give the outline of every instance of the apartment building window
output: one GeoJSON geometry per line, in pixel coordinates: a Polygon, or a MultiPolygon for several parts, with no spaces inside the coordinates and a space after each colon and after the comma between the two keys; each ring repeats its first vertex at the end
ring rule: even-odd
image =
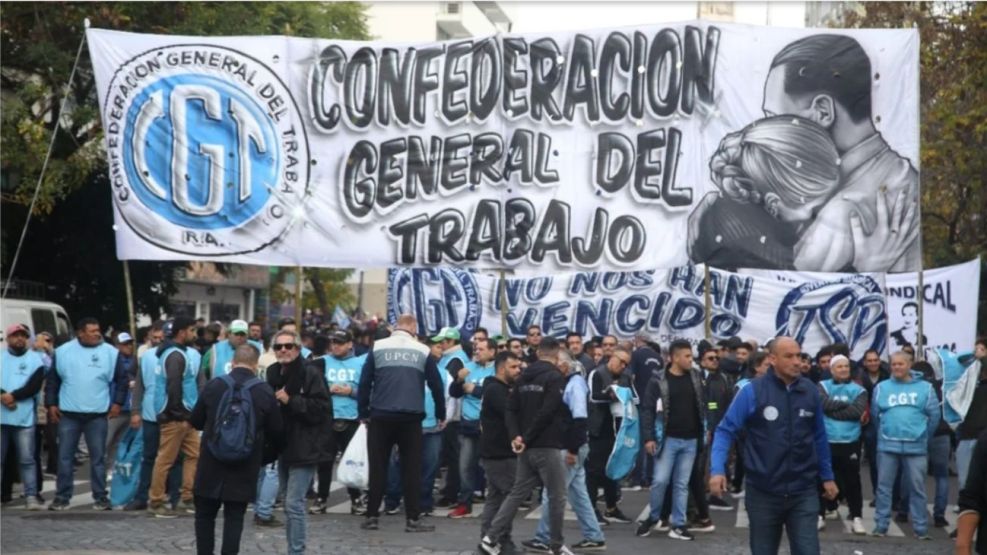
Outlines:
{"type": "Polygon", "coordinates": [[[450,14],[454,15],[456,14],[460,14],[462,10],[462,2],[446,2],[444,4],[445,10],[444,10],[446,14],[450,14]]]}
{"type": "Polygon", "coordinates": [[[722,20],[732,21],[734,18],[734,7],[733,2],[699,2],[698,14],[700,19],[722,20]]]}

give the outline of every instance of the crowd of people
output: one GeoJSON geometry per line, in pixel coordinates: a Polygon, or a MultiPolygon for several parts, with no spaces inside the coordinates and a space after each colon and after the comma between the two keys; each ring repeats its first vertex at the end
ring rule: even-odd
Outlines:
{"type": "Polygon", "coordinates": [[[947,505],[958,502],[956,551],[986,553],[987,465],[987,343],[979,339],[973,355],[981,369],[962,422],[955,429],[944,421],[942,374],[904,348],[884,360],[875,350],[854,361],[846,344],[829,345],[810,357],[792,338],[778,337],[763,345],[733,337],[715,344],[678,340],[662,347],[647,337],[551,337],[532,325],[524,337],[493,337],[482,327],[466,338],[454,327],[423,337],[413,315],[401,315],[393,325],[359,330],[330,326],[301,330],[293,319],[282,319],[268,335],[259,323],[236,320],[225,326],[179,317],[144,328],[136,339],[124,331],[105,338],[96,318],[79,320],[75,338],[56,346],[52,337],[15,323],[7,328],[0,393],[5,503],[11,502],[13,478],[18,473],[27,510],[43,509],[43,474],[56,474],[56,491],[48,510],[70,509],[76,467],[88,457],[95,510],[143,510],[160,519],[194,513],[198,552],[213,553],[216,516],[223,509],[222,553],[237,553],[248,505],[252,504],[254,526],[286,528],[289,554],[305,553],[307,516],[327,513],[335,463],[364,425],[369,477],[366,490],[347,488],[350,514],[363,516],[362,529],[379,530],[381,514],[404,512],[406,532],[433,532],[435,508],[449,508],[449,519],[479,514],[479,550],[485,554],[606,550],[605,528],[633,521],[622,511],[622,486],[650,489],[649,509],[636,527],[637,537],[663,533],[679,541],[715,531],[709,510],[730,510],[742,497],[750,520],[750,548],[753,553],[777,553],[784,528],[792,553],[819,553],[818,533],[844,502],[853,533],[885,536],[892,520],[909,523],[916,539],[929,539],[925,476],[934,476],[932,527],[948,527],[947,505]],[[129,428],[140,431],[143,448],[137,492],[125,506],[111,507],[107,483],[117,445],[129,428]],[[544,507],[534,537],[515,542],[512,526],[516,512],[540,502],[544,507]],[[861,463],[866,459],[876,514],[873,530],[864,529],[861,463]],[[566,547],[561,527],[567,502],[576,515],[582,538],[566,547]],[[961,492],[949,492],[950,463],[955,460],[961,492]],[[282,505],[285,523],[273,514],[282,505]]]}

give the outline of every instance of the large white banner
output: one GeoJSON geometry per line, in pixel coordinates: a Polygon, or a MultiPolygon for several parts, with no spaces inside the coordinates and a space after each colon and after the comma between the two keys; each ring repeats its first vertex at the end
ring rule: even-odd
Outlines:
{"type": "MultiPolygon", "coordinates": [[[[528,326],[538,324],[545,334],[561,337],[571,330],[586,336],[609,334],[626,339],[645,332],[664,345],[681,337],[696,342],[705,337],[705,308],[704,269],[698,266],[685,266],[670,270],[623,272],[584,272],[505,280],[507,335],[523,338],[528,326]]],[[[847,343],[857,358],[872,348],[885,353],[888,332],[882,274],[838,276],[832,279],[786,283],[765,277],[710,270],[711,325],[714,341],[736,335],[762,343],[778,334],[795,337],[807,352],[815,353],[820,347],[839,342],[847,343]]],[[[500,279],[496,276],[455,269],[392,269],[389,274],[389,320],[394,322],[400,313],[415,313],[422,333],[434,334],[444,326],[458,327],[466,336],[482,325],[493,334],[502,333],[502,311],[500,279]]]]}
{"type": "Polygon", "coordinates": [[[827,30],[775,28],[702,22],[558,34],[489,36],[433,43],[362,42],[269,36],[205,37],[136,34],[90,29],[87,34],[102,113],[116,221],[117,253],[121,259],[213,260],[259,264],[351,267],[446,266],[532,270],[644,270],[704,262],[723,268],[751,267],[829,271],[917,269],[918,35],[916,30],[827,30]]]}
{"type": "MultiPolygon", "coordinates": [[[[945,348],[957,354],[972,351],[977,332],[978,306],[981,262],[979,257],[966,263],[924,271],[923,340],[927,356],[931,349],[945,348]]],[[[884,278],[888,317],[889,347],[890,351],[897,351],[907,344],[914,347],[918,345],[919,322],[917,292],[919,288],[917,271],[897,274],[887,274],[884,278]]],[[[740,273],[791,284],[823,280],[833,280],[843,278],[842,274],[807,272],[785,272],[743,269],[740,273]]]]}

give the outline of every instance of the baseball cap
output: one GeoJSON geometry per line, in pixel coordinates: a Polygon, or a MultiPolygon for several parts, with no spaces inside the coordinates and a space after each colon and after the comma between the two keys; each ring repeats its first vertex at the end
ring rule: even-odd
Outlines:
{"type": "Polygon", "coordinates": [[[172,337],[179,331],[195,325],[196,321],[190,318],[179,316],[165,323],[164,332],[166,337],[172,337]]]}
{"type": "Polygon", "coordinates": [[[132,336],[126,332],[122,332],[117,335],[117,343],[120,344],[132,342],[133,340],[132,336]]]}
{"type": "Polygon", "coordinates": [[[437,335],[432,337],[431,340],[437,342],[445,340],[454,340],[458,341],[461,337],[459,330],[453,327],[443,327],[437,335]]]}
{"type": "Polygon", "coordinates": [[[7,327],[5,331],[5,335],[9,336],[13,335],[17,333],[23,333],[28,336],[30,336],[30,331],[25,325],[17,323],[18,324],[12,324],[7,327]]]}
{"type": "Polygon", "coordinates": [[[344,330],[337,330],[329,334],[329,341],[332,343],[346,343],[352,341],[352,336],[348,331],[344,330]]]}
{"type": "Polygon", "coordinates": [[[248,323],[246,321],[238,319],[231,322],[229,329],[230,333],[248,333],[249,329],[248,323]]]}

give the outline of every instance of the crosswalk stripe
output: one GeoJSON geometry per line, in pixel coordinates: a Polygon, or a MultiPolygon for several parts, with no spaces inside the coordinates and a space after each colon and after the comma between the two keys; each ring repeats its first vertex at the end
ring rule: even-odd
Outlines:
{"type": "MultiPolygon", "coordinates": [[[[547,506],[543,505],[539,505],[539,506],[530,511],[524,518],[528,520],[540,520],[543,510],[547,506]]],[[[576,515],[567,504],[564,515],[564,520],[571,521],[578,521],[576,515]]]]}

